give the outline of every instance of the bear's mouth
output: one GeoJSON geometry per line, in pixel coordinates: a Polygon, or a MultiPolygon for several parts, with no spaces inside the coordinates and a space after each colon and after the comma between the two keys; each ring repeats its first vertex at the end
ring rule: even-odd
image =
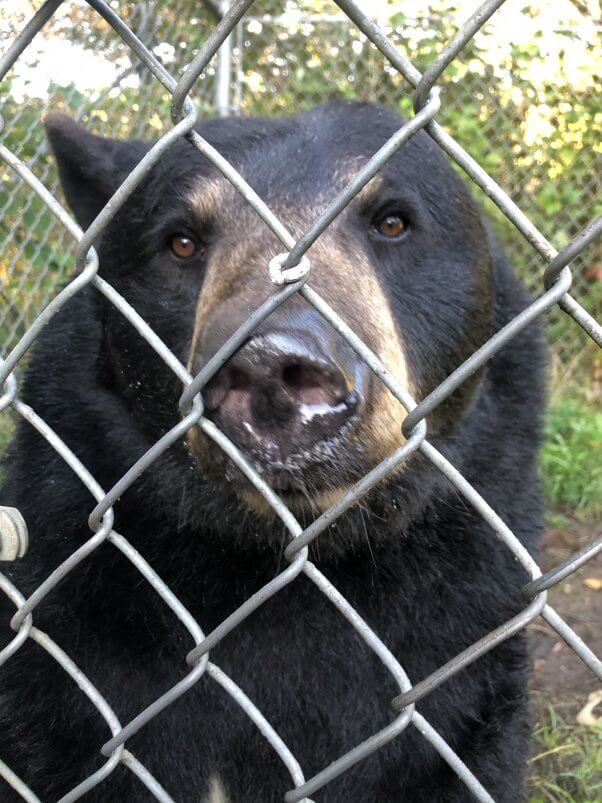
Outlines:
{"type": "MultiPolygon", "coordinates": [[[[347,489],[345,485],[328,487],[324,486],[310,486],[298,477],[288,477],[283,475],[272,483],[270,487],[293,515],[298,518],[304,527],[333,505],[347,489]]],[[[237,495],[249,510],[271,518],[276,516],[277,512],[272,504],[267,500],[265,496],[252,486],[248,484],[244,488],[238,489],[237,495]]]]}
{"type": "Polygon", "coordinates": [[[305,445],[289,451],[290,445],[287,441],[287,429],[283,430],[281,437],[277,439],[250,431],[248,438],[239,439],[238,447],[259,474],[279,487],[284,487],[288,481],[293,482],[296,478],[302,481],[302,475],[306,472],[331,466],[349,445],[348,437],[359,420],[354,417],[349,419],[330,437],[309,441],[305,445]]]}
{"type": "MultiPolygon", "coordinates": [[[[304,493],[311,489],[323,490],[323,486],[330,484],[328,479],[338,473],[340,459],[350,450],[348,437],[353,427],[353,421],[349,421],[333,436],[292,452],[283,454],[275,442],[270,442],[267,449],[240,447],[241,453],[255,471],[274,491],[291,492],[299,491],[304,493]]],[[[232,462],[228,461],[226,473],[239,470],[232,462]]]]}
{"type": "MultiPolygon", "coordinates": [[[[283,454],[277,442],[269,441],[265,444],[258,441],[235,444],[241,455],[259,479],[267,485],[293,512],[321,512],[340,496],[342,489],[357,481],[364,471],[361,442],[353,435],[359,421],[350,418],[332,437],[315,442],[307,447],[283,454]]],[[[219,445],[195,427],[188,435],[189,450],[199,472],[212,486],[234,492],[248,507],[263,514],[271,512],[271,506],[243,469],[226,454],[219,445]]]]}

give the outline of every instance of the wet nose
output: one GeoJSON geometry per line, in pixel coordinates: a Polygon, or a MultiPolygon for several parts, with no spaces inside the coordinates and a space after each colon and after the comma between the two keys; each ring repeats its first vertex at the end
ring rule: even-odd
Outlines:
{"type": "Polygon", "coordinates": [[[272,328],[257,334],[221,369],[203,392],[206,408],[214,420],[237,442],[263,452],[266,459],[279,459],[329,441],[361,412],[365,398],[367,377],[365,367],[344,341],[336,344],[321,324],[318,329],[272,328]]]}

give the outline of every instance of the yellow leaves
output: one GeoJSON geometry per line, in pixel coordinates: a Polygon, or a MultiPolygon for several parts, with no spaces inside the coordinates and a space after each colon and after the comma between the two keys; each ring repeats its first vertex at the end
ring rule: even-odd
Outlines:
{"type": "Polygon", "coordinates": [[[9,280],[8,269],[8,261],[2,258],[0,261],[0,286],[3,290],[7,285],[9,280]]]}
{"type": "Polygon", "coordinates": [[[550,118],[550,108],[545,104],[529,107],[526,111],[523,127],[523,137],[524,141],[527,146],[532,146],[551,137],[555,130],[550,118]]]}
{"type": "Polygon", "coordinates": [[[263,77],[258,72],[252,71],[248,71],[245,75],[243,80],[246,85],[251,92],[255,94],[259,93],[264,91],[264,84],[263,77]]]}
{"type": "Polygon", "coordinates": [[[159,133],[163,128],[163,122],[159,116],[156,112],[151,115],[148,121],[151,128],[159,133]]]}
{"type": "Polygon", "coordinates": [[[602,578],[592,577],[587,577],[582,580],[584,586],[593,591],[602,591],[602,578]]]}
{"type": "Polygon", "coordinates": [[[602,702],[602,689],[590,693],[586,704],[582,709],[577,716],[577,722],[582,725],[589,727],[594,727],[598,725],[602,722],[602,716],[596,715],[595,710],[602,702]]]}

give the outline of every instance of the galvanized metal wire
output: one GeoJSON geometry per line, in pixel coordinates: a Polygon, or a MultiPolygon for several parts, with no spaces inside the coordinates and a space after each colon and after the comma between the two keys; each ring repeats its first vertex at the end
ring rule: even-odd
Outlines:
{"type": "MultiPolygon", "coordinates": [[[[559,253],[485,170],[436,121],[441,105],[437,84],[443,72],[505,0],[488,0],[467,20],[423,75],[353,0],[336,0],[339,6],[404,78],[413,90],[415,113],[367,163],[299,238],[295,238],[233,166],[193,128],[197,115],[191,95],[201,75],[254,0],[234,0],[179,80],[170,75],[146,46],[104,0],[87,0],[89,6],[99,14],[171,95],[171,125],[127,178],[84,233],[30,168],[6,147],[0,144],[0,157],[55,217],[75,244],[76,278],[53,298],[9,353],[0,368],[0,413],[10,408],[39,432],[97,500],[89,517],[90,539],[50,574],[27,599],[1,572],[0,589],[16,607],[11,625],[16,634],[0,654],[0,665],[10,661],[30,638],[51,656],[90,700],[113,735],[101,748],[107,762],[62,797],[63,803],[76,800],[101,783],[121,764],[137,777],[153,798],[165,802],[173,799],[126,746],[129,738],[195,685],[206,674],[240,706],[279,757],[291,776],[291,789],[285,795],[286,802],[302,801],[411,727],[416,739],[427,739],[478,800],[492,802],[492,797],[449,745],[415,709],[416,702],[541,615],[598,678],[602,678],[602,662],[547,603],[546,591],[602,550],[600,538],[545,575],[509,527],[450,462],[428,441],[427,418],[444,399],[528,324],[558,306],[599,345],[602,327],[571,297],[571,263],[602,229],[596,220],[559,253]],[[290,272],[343,209],[404,143],[423,129],[493,202],[546,262],[539,296],[418,404],[339,315],[311,288],[311,271],[290,272]],[[359,614],[308,558],[308,546],[341,514],[417,450],[438,469],[491,528],[491,537],[499,539],[525,570],[523,610],[413,686],[400,663],[359,614]],[[300,293],[340,334],[409,413],[402,426],[407,440],[305,529],[232,441],[204,415],[202,389],[226,360],[244,343],[250,333],[291,295],[300,293]],[[285,251],[278,265],[279,288],[269,296],[196,376],[192,376],[140,315],[111,285],[98,276],[99,260],[93,244],[163,153],[184,138],[218,169],[277,236],[285,251]],[[285,555],[289,564],[208,635],[146,560],[114,527],[113,502],[167,449],[193,427],[199,427],[238,466],[284,524],[291,537],[285,555]],[[390,723],[308,779],[293,754],[243,689],[210,660],[210,651],[255,610],[302,574],[311,581],[347,620],[388,671],[399,688],[390,723]],[[185,386],[180,401],[181,421],[154,444],[111,489],[102,488],[80,460],[38,414],[20,400],[15,369],[53,316],[90,284],[124,316],[185,386]],[[37,605],[105,541],[123,553],[187,631],[191,643],[185,658],[190,668],[179,682],[125,724],[77,665],[77,656],[70,656],[34,623],[37,605]]],[[[58,0],[46,0],[0,59],[0,82],[59,7],[58,0]]],[[[0,775],[25,801],[38,801],[36,794],[0,760],[0,775]]]]}

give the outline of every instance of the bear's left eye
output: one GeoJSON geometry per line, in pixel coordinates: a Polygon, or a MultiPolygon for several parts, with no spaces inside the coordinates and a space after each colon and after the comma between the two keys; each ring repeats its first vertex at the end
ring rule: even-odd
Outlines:
{"type": "Polygon", "coordinates": [[[191,258],[197,252],[197,245],[194,240],[185,235],[179,234],[171,237],[169,241],[169,247],[173,255],[182,260],[191,258]]]}
{"type": "Polygon", "coordinates": [[[405,218],[399,213],[393,212],[378,218],[374,221],[374,227],[377,233],[389,239],[396,239],[405,233],[408,227],[405,218]]]}

